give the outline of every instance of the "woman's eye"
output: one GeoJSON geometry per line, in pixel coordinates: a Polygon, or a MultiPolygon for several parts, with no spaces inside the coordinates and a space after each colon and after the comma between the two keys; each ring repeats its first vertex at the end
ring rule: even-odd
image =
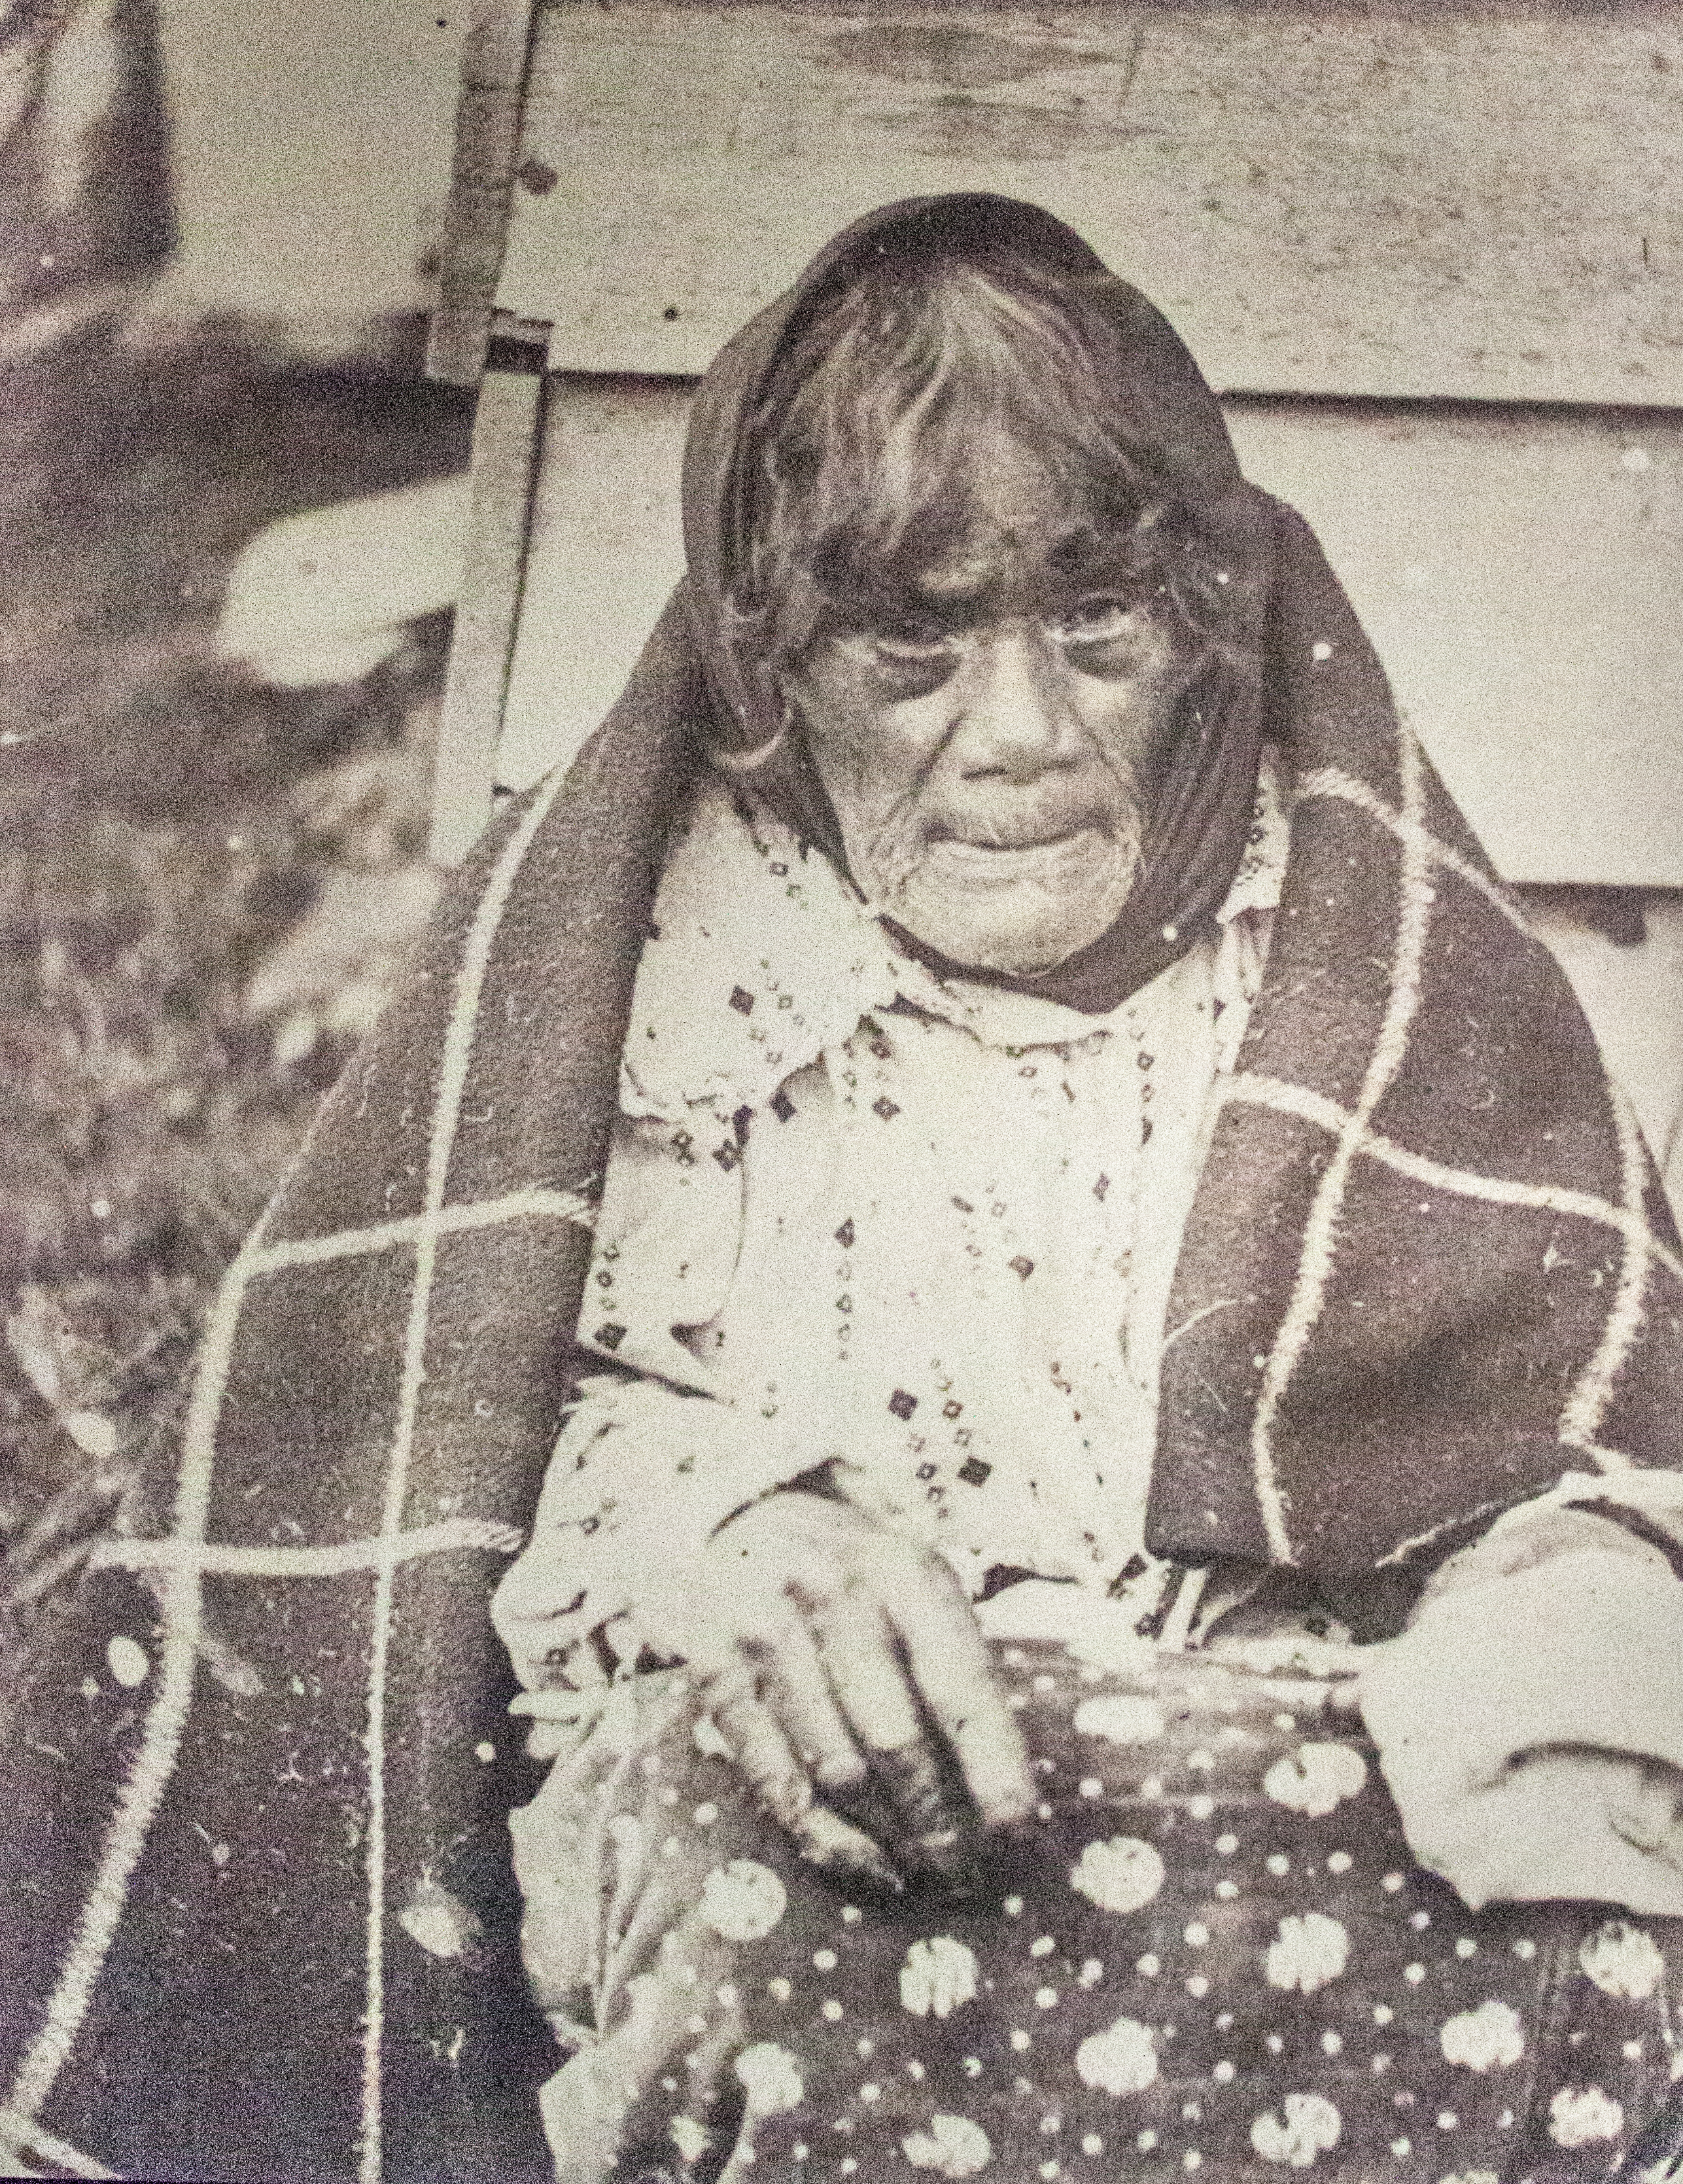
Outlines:
{"type": "Polygon", "coordinates": [[[950,640],[948,632],[937,623],[908,621],[875,627],[868,633],[872,648],[888,661],[921,664],[938,659],[945,654],[950,640]]]}
{"type": "Polygon", "coordinates": [[[1058,642],[1077,646],[1103,644],[1130,633],[1137,626],[1138,609],[1134,602],[1116,594],[1094,594],[1082,599],[1054,616],[1049,617],[1047,627],[1058,642]]]}

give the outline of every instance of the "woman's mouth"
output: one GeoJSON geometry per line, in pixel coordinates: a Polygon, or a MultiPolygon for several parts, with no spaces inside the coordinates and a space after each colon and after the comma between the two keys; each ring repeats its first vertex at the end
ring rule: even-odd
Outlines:
{"type": "Polygon", "coordinates": [[[1108,845],[1108,836],[1095,826],[1086,825],[1058,835],[1021,842],[965,840],[954,836],[941,836],[930,843],[927,861],[960,885],[990,887],[1028,883],[1053,888],[1088,864],[1108,845]]]}

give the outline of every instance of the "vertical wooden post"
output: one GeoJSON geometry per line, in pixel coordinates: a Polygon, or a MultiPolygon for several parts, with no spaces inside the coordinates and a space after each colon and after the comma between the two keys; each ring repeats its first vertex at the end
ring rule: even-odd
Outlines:
{"type": "Polygon", "coordinates": [[[426,367],[430,376],[457,384],[473,385],[485,369],[519,138],[522,105],[534,0],[474,0],[471,25],[466,39],[456,119],[451,192],[441,254],[438,301],[431,320],[426,367]]]}
{"type": "Polygon", "coordinates": [[[462,580],[438,733],[428,855],[435,863],[454,864],[469,848],[491,815],[494,767],[520,600],[533,476],[542,427],[543,390],[542,350],[511,345],[508,369],[495,354],[481,382],[472,448],[472,488],[462,580]]]}
{"type": "Polygon", "coordinates": [[[437,739],[428,854],[436,864],[458,861],[484,827],[492,809],[494,767],[519,606],[531,491],[542,424],[544,356],[540,328],[520,329],[538,342],[492,342],[497,294],[519,133],[534,0],[474,0],[457,111],[451,193],[427,354],[427,370],[435,378],[480,387],[472,447],[472,486],[462,580],[437,739]]]}

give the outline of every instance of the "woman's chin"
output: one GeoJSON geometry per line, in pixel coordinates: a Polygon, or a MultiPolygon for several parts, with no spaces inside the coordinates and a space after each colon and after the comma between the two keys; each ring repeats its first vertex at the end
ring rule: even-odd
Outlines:
{"type": "Polygon", "coordinates": [[[1132,871],[1124,883],[1111,875],[1106,885],[1054,892],[1035,882],[1025,883],[1021,894],[994,884],[980,889],[925,889],[904,892],[888,914],[921,943],[959,967],[1028,978],[1048,972],[1102,937],[1119,916],[1131,889],[1132,871]]]}

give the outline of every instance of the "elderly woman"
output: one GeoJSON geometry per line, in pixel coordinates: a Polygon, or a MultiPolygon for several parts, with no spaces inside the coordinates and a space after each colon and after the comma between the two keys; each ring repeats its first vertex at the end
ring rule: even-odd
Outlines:
{"type": "Polygon", "coordinates": [[[688,577],[593,746],[494,828],[220,1300],[184,1431],[18,1709],[27,1903],[0,2017],[16,2055],[0,2141],[49,2173],[624,2180],[938,2176],[1590,2179],[1665,2150],[1683,1897],[1680,1256],[1639,1143],[1568,994],[1398,722],[1373,654],[1304,526],[1241,481],[1211,393],[1164,321],[1044,213],[975,196],[892,207],[849,231],[725,352],[700,392],[686,479],[688,577]],[[521,1684],[510,1727],[486,1603],[501,1557],[494,1615],[521,1684]]]}
{"type": "MultiPolygon", "coordinates": [[[[1415,1997],[1399,1963],[1449,1897],[1397,1891],[1387,1919],[1360,1902],[1403,1852],[1354,1741],[1281,1717],[1280,1683],[1235,1679],[1237,1662],[1320,1671],[1293,1699],[1311,1721],[1336,1704],[1350,1662],[1325,1640],[1386,1616],[1353,1546],[1356,1498],[1393,1496],[1400,1445],[1318,1480],[1325,1566],[1281,1584],[1308,1535],[1262,1416],[1292,1401],[1355,1205],[1322,1193],[1286,1323],[1255,1337],[1244,1524],[1175,1474],[1158,1429],[1164,1349],[1252,1302],[1241,1267],[1194,1298],[1174,1271],[1266,971],[1290,858],[1284,801],[1291,707],[1266,695],[1275,521],[1236,476],[1216,408],[1159,320],[1041,218],[993,203],[940,204],[867,222],[726,359],[703,401],[691,478],[692,568],[718,593],[714,669],[747,747],[721,738],[671,839],[637,978],[580,1342],[590,1367],[552,1462],[533,1541],[499,1589],[497,1616],[551,1751],[570,1743],[593,1685],[658,1660],[686,1667],[613,1708],[517,1823],[534,1980],[575,2058],[545,2102],[563,2178],[799,2161],[809,2174],[1025,2164],[1124,2146],[1152,2173],[1332,2158],[1436,2176],[1451,2157],[1493,2164],[1528,2137],[1508,2081],[1480,2102],[1437,2054],[1405,2059],[1400,2082],[1457,2119],[1414,2148],[1375,2059],[1466,2018],[1520,2057],[1527,1996],[1486,1968],[1415,1997]],[[741,1793],[725,1759],[833,1886],[898,1909],[848,1934],[826,1889],[721,1814],[741,1793]],[[1272,2068],[1264,2028],[1336,1975],[1362,1998],[1361,2042],[1325,2000],[1272,2068]],[[1164,2021],[1169,1985],[1189,1993],[1225,2038],[1164,2021]],[[986,1881],[987,1830],[1012,1830],[1011,1877],[986,1881]],[[975,1891],[963,1915],[918,1900],[933,1880],[975,1891]],[[926,2023],[932,1964],[953,2022],[926,2023]],[[1287,1944],[1308,1930],[1331,1953],[1300,1964],[1287,1944]],[[710,1766],[671,1733],[703,1722],[710,1766]]],[[[1369,1683],[1369,1711],[1419,1844],[1468,1898],[1591,1895],[1683,1911],[1679,1869],[1627,1817],[1644,1793],[1671,1819],[1671,1785],[1601,1761],[1530,1762],[1491,1792],[1516,1752],[1604,1736],[1611,1661],[1561,1692],[1556,1658],[1500,1665],[1547,1565],[1544,1629],[1640,1591],[1671,1618],[1675,1581],[1657,1549],[1552,1500],[1529,1513],[1484,1449],[1485,1486],[1414,1557],[1435,1603],[1369,1683]],[[1476,1716],[1482,1804],[1453,1768],[1476,1716]],[[1511,1500],[1502,1544],[1466,1545],[1511,1500]],[[1491,1749],[1489,1677],[1507,1682],[1491,1749]]],[[[1380,1042],[1352,1107],[1371,1113],[1414,1027],[1430,881],[1408,871],[1380,1042]]],[[[1403,1396],[1440,1471],[1464,1435],[1449,1323],[1403,1396]]],[[[1344,618],[1307,649],[1336,705],[1344,618]]],[[[1676,1757],[1668,1674],[1641,1748],[1676,1757]]],[[[1428,1228],[1402,1284],[1447,1279],[1428,1228]]],[[[1407,1320],[1368,1275],[1346,1308],[1407,1320]]],[[[1402,779],[1396,826],[1420,827],[1422,788],[1402,779]]],[[[1372,1434],[1341,1390],[1335,1432],[1372,1434]]],[[[1591,2174],[1619,2131],[1586,2131],[1591,2174]]]]}

